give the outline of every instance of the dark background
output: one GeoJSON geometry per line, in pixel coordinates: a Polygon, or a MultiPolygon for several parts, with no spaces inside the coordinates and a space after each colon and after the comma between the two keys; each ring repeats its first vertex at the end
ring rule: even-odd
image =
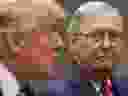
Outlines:
{"type": "Polygon", "coordinates": [[[119,8],[121,15],[122,16],[127,16],[128,14],[127,10],[128,8],[127,3],[128,5],[128,0],[64,0],[64,6],[66,10],[69,10],[67,11],[71,13],[77,8],[79,8],[80,4],[84,3],[82,2],[93,1],[105,1],[111,4],[112,4],[113,7],[118,8],[119,8]]]}

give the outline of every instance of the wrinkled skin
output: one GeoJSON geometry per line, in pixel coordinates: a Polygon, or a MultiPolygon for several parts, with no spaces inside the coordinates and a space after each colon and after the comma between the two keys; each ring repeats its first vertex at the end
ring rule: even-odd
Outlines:
{"type": "Polygon", "coordinates": [[[68,43],[68,52],[73,55],[71,56],[76,56],[81,64],[97,64],[98,67],[102,67],[106,66],[111,68],[113,63],[119,63],[120,57],[120,49],[124,47],[124,42],[121,37],[121,35],[123,31],[123,24],[122,20],[123,20],[121,16],[100,16],[94,17],[96,16],[91,16],[89,17],[81,17],[80,32],[75,32],[67,33],[67,38],[69,42],[68,43]],[[101,56],[104,58],[99,58],[101,56]],[[101,63],[101,59],[103,60],[101,63]],[[114,62],[117,61],[119,62],[114,62]],[[100,59],[97,59],[98,58],[100,59]]]}

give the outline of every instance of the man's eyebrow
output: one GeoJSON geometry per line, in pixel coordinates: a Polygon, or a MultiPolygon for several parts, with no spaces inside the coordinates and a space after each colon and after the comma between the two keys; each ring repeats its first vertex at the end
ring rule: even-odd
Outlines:
{"type": "Polygon", "coordinates": [[[107,28],[96,28],[87,33],[85,31],[85,34],[93,34],[99,32],[97,33],[102,32],[110,32],[115,34],[119,34],[123,31],[117,30],[119,29],[107,28]]]}
{"type": "Polygon", "coordinates": [[[99,31],[103,32],[101,31],[112,32],[117,32],[115,33],[120,32],[118,33],[122,32],[118,29],[114,28],[96,28],[95,31],[97,31],[101,32],[99,31]]]}
{"type": "Polygon", "coordinates": [[[119,35],[123,32],[117,29],[111,28],[96,28],[88,32],[74,32],[73,35],[74,36],[87,35],[91,35],[92,33],[92,35],[97,33],[106,32],[110,32],[112,34],[119,35]]]}

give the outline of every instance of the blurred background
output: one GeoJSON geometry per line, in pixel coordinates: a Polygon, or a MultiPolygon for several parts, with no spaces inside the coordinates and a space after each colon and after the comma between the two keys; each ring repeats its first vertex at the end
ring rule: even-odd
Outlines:
{"type": "MultiPolygon", "coordinates": [[[[127,6],[127,1],[125,0],[64,0],[64,5],[65,9],[72,13],[74,13],[72,12],[80,6],[80,4],[81,4],[88,1],[105,1],[111,4],[112,4],[113,7],[119,8],[120,11],[122,16],[127,16],[128,14],[127,10],[126,12],[127,6]]],[[[60,1],[61,1],[62,0],[60,0],[60,1]]]]}

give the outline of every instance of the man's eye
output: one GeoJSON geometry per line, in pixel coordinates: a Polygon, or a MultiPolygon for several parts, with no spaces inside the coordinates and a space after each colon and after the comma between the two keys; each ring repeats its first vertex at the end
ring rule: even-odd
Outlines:
{"type": "Polygon", "coordinates": [[[119,35],[117,34],[111,34],[111,38],[119,38],[119,35]]]}
{"type": "Polygon", "coordinates": [[[88,39],[92,39],[97,40],[101,37],[96,34],[89,34],[87,35],[88,39]]]}
{"type": "Polygon", "coordinates": [[[79,37],[80,35],[80,33],[78,32],[74,33],[73,32],[73,37],[79,37]]]}
{"type": "Polygon", "coordinates": [[[98,36],[95,34],[89,34],[88,37],[91,38],[96,38],[98,36]]]}
{"type": "Polygon", "coordinates": [[[74,43],[79,40],[81,39],[77,38],[74,38],[73,40],[72,38],[72,43],[74,43]]]}
{"type": "Polygon", "coordinates": [[[75,33],[72,35],[73,41],[74,39],[78,40],[82,37],[81,33],[77,32],[79,33],[75,33]]]}

